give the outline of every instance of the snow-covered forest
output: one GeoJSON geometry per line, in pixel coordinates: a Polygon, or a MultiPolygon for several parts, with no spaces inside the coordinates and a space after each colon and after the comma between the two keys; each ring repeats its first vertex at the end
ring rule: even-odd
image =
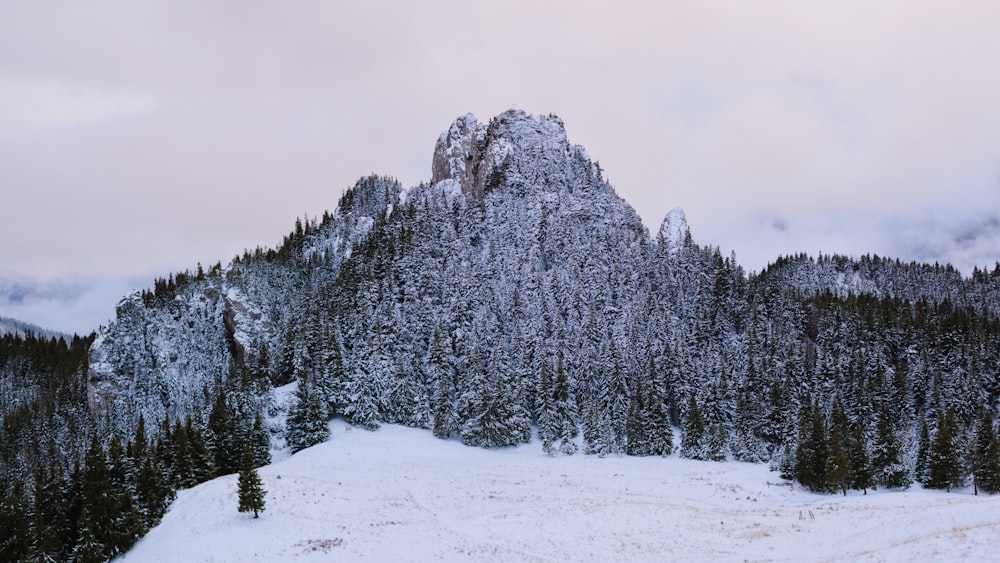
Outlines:
{"type": "Polygon", "coordinates": [[[8,335],[0,362],[3,438],[0,473],[5,493],[0,518],[33,511],[0,548],[4,560],[46,555],[56,559],[103,560],[123,551],[160,518],[173,491],[234,470],[245,446],[253,447],[260,465],[268,461],[268,444],[299,450],[326,439],[328,419],[340,416],[353,426],[371,430],[388,423],[427,429],[435,436],[485,448],[512,446],[537,438],[549,456],[679,456],[695,460],[762,462],[813,491],[830,492],[922,486],[946,489],[973,484],[988,493],[1000,490],[1000,447],[993,424],[1000,387],[1000,263],[965,277],[948,265],[908,264],[878,256],[783,256],[761,272],[748,275],[734,257],[695,242],[681,210],[671,212],[653,237],[582,147],[569,144],[560,119],[509,111],[483,124],[470,115],[460,118],[437,140],[430,182],[406,190],[390,177],[367,177],[345,192],[334,212],[300,220],[278,247],[250,250],[230,262],[171,275],[120,301],[116,318],[92,337],[69,344],[8,335]],[[276,414],[273,388],[296,381],[297,391],[286,421],[276,414]],[[94,506],[101,486],[120,492],[116,506],[94,506]],[[68,358],[53,372],[45,354],[68,358]],[[64,499],[53,516],[45,494],[64,499]]]}

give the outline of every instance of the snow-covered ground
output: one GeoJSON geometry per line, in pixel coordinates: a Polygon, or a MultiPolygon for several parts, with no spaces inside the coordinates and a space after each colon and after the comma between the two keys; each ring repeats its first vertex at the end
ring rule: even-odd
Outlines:
{"type": "Polygon", "coordinates": [[[1000,496],[973,496],[967,491],[949,493],[914,489],[903,492],[850,493],[847,497],[814,494],[776,484],[781,480],[764,465],[688,461],[680,458],[598,458],[591,456],[547,457],[538,442],[517,448],[488,451],[434,438],[430,432],[388,425],[373,433],[349,428],[341,421],[334,421],[331,440],[260,469],[267,492],[266,509],[259,519],[237,511],[236,475],[225,476],[180,493],[162,523],[120,560],[130,563],[146,561],[583,561],[758,560],[980,561],[1000,558],[1000,496]]]}

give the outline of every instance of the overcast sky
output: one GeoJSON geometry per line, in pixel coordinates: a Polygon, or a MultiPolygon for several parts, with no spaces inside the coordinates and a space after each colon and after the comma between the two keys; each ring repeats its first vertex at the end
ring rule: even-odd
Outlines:
{"type": "Polygon", "coordinates": [[[4,2],[0,34],[0,314],[59,330],[87,332],[110,319],[119,296],[174,271],[227,260],[248,247],[275,245],[302,214],[321,215],[358,177],[373,172],[398,177],[407,187],[429,179],[434,141],[455,117],[471,111],[484,121],[510,107],[562,116],[571,142],[583,145],[654,233],[669,208],[684,207],[695,241],[733,251],[748,270],[758,270],[780,255],[797,252],[885,255],[910,260],[951,262],[968,275],[974,265],[992,266],[1000,257],[1000,2],[690,2],[515,2],[151,1],[4,2]]]}

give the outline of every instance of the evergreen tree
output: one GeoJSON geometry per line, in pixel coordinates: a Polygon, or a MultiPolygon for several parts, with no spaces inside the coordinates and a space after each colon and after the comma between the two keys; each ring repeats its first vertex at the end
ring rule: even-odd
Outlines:
{"type": "Polygon", "coordinates": [[[547,361],[544,357],[540,357],[538,363],[538,384],[536,409],[538,414],[537,424],[538,428],[538,435],[545,453],[552,456],[556,451],[556,442],[559,438],[560,428],[560,422],[555,411],[555,397],[553,380],[547,361]]]}
{"type": "Polygon", "coordinates": [[[19,561],[26,560],[31,552],[32,544],[32,533],[31,520],[23,513],[29,501],[24,492],[23,485],[18,481],[9,484],[0,481],[0,490],[4,494],[0,499],[0,530],[4,531],[0,535],[0,560],[7,561],[19,561]]]}
{"type": "Polygon", "coordinates": [[[557,355],[554,396],[554,403],[555,417],[558,422],[559,451],[566,455],[571,455],[577,452],[577,445],[575,439],[579,434],[577,405],[566,369],[564,369],[563,355],[561,351],[557,355]]]}
{"type": "Polygon", "coordinates": [[[99,444],[95,435],[87,452],[82,477],[83,504],[78,526],[79,540],[76,552],[78,560],[89,561],[104,561],[116,555],[114,541],[115,532],[112,528],[114,517],[115,503],[111,480],[104,451],[99,444]]]}
{"type": "Polygon", "coordinates": [[[648,411],[647,422],[647,431],[649,443],[649,455],[669,456],[673,450],[673,430],[671,426],[669,412],[667,404],[658,385],[649,385],[649,394],[645,402],[648,411]]]}
{"type": "Polygon", "coordinates": [[[938,419],[938,426],[931,447],[929,455],[928,472],[929,478],[925,484],[926,488],[945,489],[950,493],[952,486],[961,486],[961,467],[958,452],[954,442],[953,433],[953,421],[954,417],[950,408],[938,419]]]}
{"type": "Polygon", "coordinates": [[[57,468],[53,467],[46,469],[39,467],[34,480],[35,487],[32,529],[34,544],[32,550],[40,560],[59,560],[66,559],[68,554],[67,548],[72,545],[74,528],[69,520],[67,499],[68,485],[57,468]]]}
{"type": "Polygon", "coordinates": [[[597,449],[599,455],[618,454],[625,453],[627,438],[626,428],[627,424],[630,398],[627,376],[618,347],[612,337],[605,360],[606,378],[598,394],[599,412],[601,419],[599,438],[597,449]]]}
{"type": "Polygon", "coordinates": [[[636,391],[633,397],[629,402],[626,429],[627,440],[626,453],[632,456],[644,456],[649,455],[651,450],[648,437],[649,424],[647,407],[645,403],[647,397],[642,378],[637,378],[636,383],[636,391]]]}
{"type": "Polygon", "coordinates": [[[876,437],[873,446],[872,464],[875,482],[879,485],[889,488],[906,488],[912,483],[905,465],[902,461],[902,448],[894,427],[891,413],[887,404],[883,404],[880,410],[877,424],[876,437]]]}
{"type": "Polygon", "coordinates": [[[745,388],[739,391],[736,408],[731,446],[734,458],[738,461],[753,462],[758,462],[764,459],[764,454],[761,448],[755,429],[761,415],[761,411],[758,402],[754,400],[749,390],[745,388]]]}
{"type": "Polygon", "coordinates": [[[213,454],[216,471],[218,475],[226,475],[236,472],[238,468],[238,457],[237,440],[233,418],[226,400],[226,394],[222,389],[218,389],[215,394],[215,402],[209,415],[207,433],[209,446],[213,454]]]}
{"type": "Polygon", "coordinates": [[[266,492],[263,488],[261,479],[255,467],[255,456],[249,444],[244,450],[241,458],[238,482],[239,503],[238,512],[254,512],[254,518],[259,518],[259,513],[265,510],[265,496],[266,492]]]}
{"type": "Polygon", "coordinates": [[[689,398],[689,402],[684,425],[681,446],[681,456],[691,459],[707,459],[705,429],[705,423],[693,394],[689,398]]]}
{"type": "Polygon", "coordinates": [[[713,461],[726,461],[726,445],[728,441],[727,433],[724,425],[720,422],[716,422],[709,427],[708,437],[706,445],[706,459],[713,461]]]}
{"type": "Polygon", "coordinates": [[[433,406],[434,410],[433,417],[433,432],[436,437],[443,439],[450,438],[457,430],[457,426],[454,399],[454,387],[451,374],[446,370],[440,370],[438,378],[438,383],[433,406]]]}
{"type": "Polygon", "coordinates": [[[296,402],[289,411],[287,421],[286,440],[293,453],[323,442],[329,438],[328,416],[325,401],[311,387],[307,379],[300,379],[296,393],[296,402]]]}
{"type": "Polygon", "coordinates": [[[108,462],[107,467],[110,486],[106,493],[110,501],[110,510],[111,518],[107,526],[107,538],[111,553],[116,555],[124,552],[138,540],[143,531],[139,513],[135,505],[133,488],[134,476],[132,468],[118,437],[114,435],[110,443],[107,456],[108,462]]]}
{"type": "Polygon", "coordinates": [[[204,434],[199,414],[197,419],[187,417],[185,426],[192,463],[192,477],[195,485],[216,477],[216,472],[214,462],[214,458],[204,434]]]}
{"type": "Polygon", "coordinates": [[[169,442],[170,446],[170,457],[173,461],[172,468],[173,488],[178,489],[190,488],[198,483],[195,472],[195,466],[189,439],[188,427],[177,421],[169,442]]]}
{"type": "Polygon", "coordinates": [[[829,448],[826,434],[826,430],[820,409],[817,403],[813,402],[811,408],[805,407],[800,418],[799,440],[795,454],[795,478],[804,486],[813,491],[822,491],[826,489],[827,481],[825,473],[829,448]]]}
{"type": "Polygon", "coordinates": [[[161,470],[152,455],[148,455],[144,458],[138,474],[136,487],[137,497],[137,508],[142,525],[146,530],[158,524],[166,510],[171,493],[168,489],[161,470]]]}
{"type": "Polygon", "coordinates": [[[977,477],[980,489],[990,494],[994,494],[1000,492],[1000,438],[994,430],[994,435],[983,459],[983,464],[977,477]]]}
{"type": "Polygon", "coordinates": [[[930,479],[929,470],[930,462],[931,442],[927,422],[925,418],[921,416],[920,432],[918,442],[918,448],[915,472],[917,480],[926,485],[930,479]]]}
{"type": "Polygon", "coordinates": [[[99,537],[99,533],[92,520],[89,511],[85,508],[81,514],[78,526],[78,532],[79,538],[74,550],[74,555],[75,561],[82,563],[103,563],[109,560],[111,556],[108,552],[107,546],[103,543],[99,537]]]}
{"type": "Polygon", "coordinates": [[[852,429],[852,438],[849,445],[849,462],[850,466],[849,485],[853,490],[861,490],[867,495],[867,489],[874,486],[874,480],[871,463],[861,425],[855,424],[852,429]]]}
{"type": "Polygon", "coordinates": [[[255,466],[259,467],[271,463],[271,458],[270,435],[265,425],[261,411],[257,410],[254,417],[254,422],[248,440],[254,455],[255,466]]]}
{"type": "Polygon", "coordinates": [[[847,416],[839,401],[835,399],[832,411],[832,422],[829,434],[829,448],[826,460],[825,473],[826,483],[828,490],[835,492],[839,489],[846,497],[850,474],[850,460],[849,456],[851,435],[847,416]]]}

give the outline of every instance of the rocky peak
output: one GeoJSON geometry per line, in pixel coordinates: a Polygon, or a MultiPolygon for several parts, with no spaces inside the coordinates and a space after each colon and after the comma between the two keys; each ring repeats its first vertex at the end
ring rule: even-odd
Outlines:
{"type": "Polygon", "coordinates": [[[684,210],[680,207],[676,207],[668,212],[661,225],[659,232],[659,239],[661,243],[666,245],[669,251],[673,252],[682,247],[688,235],[689,229],[684,210]]]}
{"type": "Polygon", "coordinates": [[[519,110],[507,110],[493,119],[484,127],[471,113],[458,118],[449,129],[441,134],[435,146],[432,169],[432,183],[453,179],[459,183],[462,193],[480,198],[501,185],[531,186],[535,189],[550,190],[581,182],[580,173],[591,179],[599,177],[599,173],[582,147],[569,144],[562,120],[556,116],[534,116],[519,110]]]}

